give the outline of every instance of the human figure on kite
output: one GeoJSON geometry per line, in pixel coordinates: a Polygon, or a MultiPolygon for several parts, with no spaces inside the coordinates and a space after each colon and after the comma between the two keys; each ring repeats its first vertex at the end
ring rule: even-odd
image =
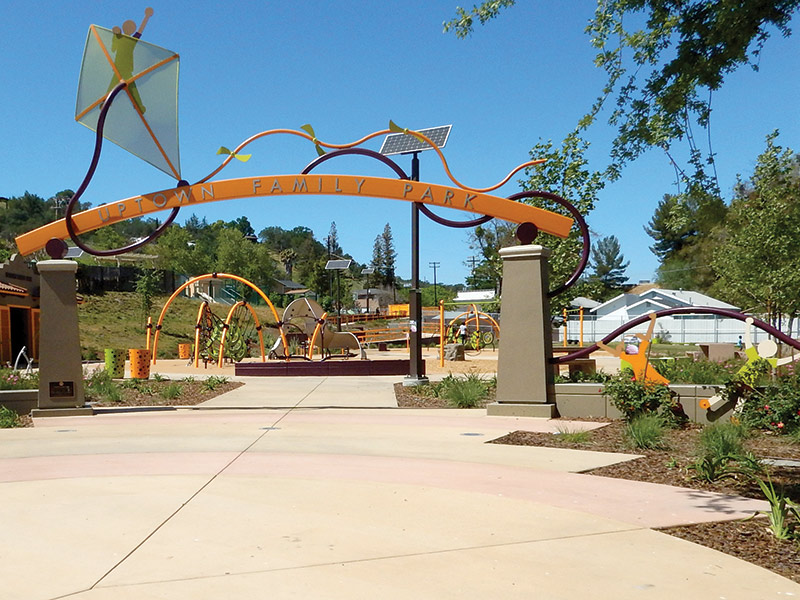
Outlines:
{"type": "Polygon", "coordinates": [[[751,327],[754,321],[753,317],[749,317],[745,320],[746,326],[744,343],[747,360],[744,366],[736,374],[746,376],[756,368],[755,364],[762,359],[767,361],[772,369],[800,359],[800,354],[781,358],[776,358],[778,347],[774,340],[768,339],[761,342],[756,346],[753,345],[751,334],[751,327]]]}
{"type": "MultiPolygon", "coordinates": [[[[114,54],[114,62],[116,73],[111,82],[108,89],[109,92],[122,81],[127,81],[133,77],[134,65],[134,50],[150,17],[154,14],[154,10],[149,6],[145,10],[145,15],[137,31],[136,24],[133,20],[126,20],[121,27],[116,26],[112,28],[114,35],[111,46],[111,50],[114,54]]],[[[142,114],[146,113],[146,108],[143,104],[137,88],[135,82],[129,82],[127,87],[129,95],[137,109],[142,114]]]]}
{"type": "Polygon", "coordinates": [[[649,314],[650,322],[646,335],[636,334],[640,341],[637,354],[629,354],[625,352],[624,344],[619,344],[615,349],[608,346],[601,341],[596,343],[598,347],[629,364],[633,371],[636,380],[646,383],[655,383],[668,385],[669,381],[659,373],[653,367],[649,362],[649,352],[647,352],[649,346],[654,332],[655,323],[657,316],[653,311],[649,314]]]}

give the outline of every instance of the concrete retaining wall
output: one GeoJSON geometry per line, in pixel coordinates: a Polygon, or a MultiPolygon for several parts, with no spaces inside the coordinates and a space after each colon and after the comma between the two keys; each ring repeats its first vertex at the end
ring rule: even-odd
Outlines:
{"type": "MultiPolygon", "coordinates": [[[[556,385],[556,407],[559,415],[566,418],[587,417],[604,417],[616,419],[622,416],[605,393],[603,384],[597,383],[566,383],[556,385]]],[[[710,412],[699,407],[699,402],[703,399],[713,396],[722,387],[705,385],[671,385],[671,389],[678,394],[678,398],[690,420],[702,424],[706,424],[718,421],[728,421],[733,405],[725,405],[719,411],[710,412]]]]}
{"type": "Polygon", "coordinates": [[[0,390],[0,406],[4,406],[14,411],[20,415],[25,415],[30,414],[31,410],[37,407],[38,403],[38,390],[0,390]]]}

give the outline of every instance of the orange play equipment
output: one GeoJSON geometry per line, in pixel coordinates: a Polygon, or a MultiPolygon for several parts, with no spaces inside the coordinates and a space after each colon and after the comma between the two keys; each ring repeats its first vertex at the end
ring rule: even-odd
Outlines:
{"type": "MultiPolygon", "coordinates": [[[[282,323],[274,306],[266,294],[259,288],[247,280],[235,275],[223,273],[213,273],[195,277],[190,279],[175,290],[163,307],[156,325],[153,339],[152,356],[152,362],[156,365],[157,357],[157,352],[159,336],[167,310],[171,304],[180,293],[195,282],[210,279],[229,279],[240,282],[249,287],[258,294],[264,300],[271,311],[276,323],[282,323]]],[[[243,304],[250,310],[256,321],[260,341],[262,362],[266,361],[261,326],[252,308],[244,303],[237,303],[229,312],[226,322],[229,326],[235,310],[243,304]]],[[[198,367],[199,355],[199,346],[200,324],[208,308],[208,303],[203,303],[199,309],[195,337],[195,367],[198,367]]],[[[220,348],[220,367],[222,359],[227,329],[224,327],[220,348]]],[[[286,348],[286,340],[283,330],[279,328],[280,338],[286,348]]]]}
{"type": "MultiPolygon", "coordinates": [[[[450,339],[457,340],[458,336],[456,327],[463,321],[467,328],[467,345],[471,345],[472,349],[479,351],[483,347],[494,342],[500,336],[500,327],[496,320],[488,314],[478,309],[476,304],[472,303],[468,311],[463,312],[450,321],[446,327],[442,326],[443,334],[440,338],[440,362],[443,366],[445,342],[450,339]],[[483,332],[481,328],[482,322],[486,323],[490,329],[483,332]]],[[[444,303],[440,303],[440,321],[443,325],[444,303]]]]}

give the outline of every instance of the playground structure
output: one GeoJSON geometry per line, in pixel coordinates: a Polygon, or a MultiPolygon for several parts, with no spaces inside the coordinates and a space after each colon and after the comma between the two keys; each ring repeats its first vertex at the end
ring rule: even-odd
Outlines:
{"type": "Polygon", "coordinates": [[[333,350],[343,351],[338,356],[345,358],[351,357],[350,350],[356,351],[364,360],[367,355],[354,333],[333,331],[327,328],[327,314],[317,302],[308,298],[298,298],[290,303],[284,310],[283,318],[279,325],[281,336],[276,340],[269,353],[270,358],[300,358],[311,360],[316,349],[320,352],[322,361],[335,357],[333,350]],[[292,351],[292,345],[302,350],[302,355],[292,351]]]}
{"type": "Polygon", "coordinates": [[[440,343],[441,347],[446,343],[458,341],[458,327],[462,321],[467,329],[465,347],[476,352],[480,352],[482,348],[490,345],[494,346],[495,342],[500,339],[500,327],[496,320],[487,313],[479,310],[476,304],[472,302],[468,311],[463,312],[451,320],[446,326],[444,338],[440,343]]]}
{"type": "MultiPolygon", "coordinates": [[[[244,301],[239,301],[231,307],[224,321],[219,321],[211,311],[207,302],[203,302],[199,308],[195,327],[194,366],[198,368],[201,356],[206,363],[215,358],[218,366],[222,366],[226,352],[226,342],[229,353],[243,356],[242,347],[247,348],[257,334],[262,363],[266,360],[266,356],[262,331],[263,327],[252,307],[244,301]],[[244,316],[251,316],[254,324],[252,331],[242,325],[245,321],[244,316]]],[[[188,287],[196,282],[208,279],[230,279],[246,285],[254,291],[265,301],[273,316],[281,339],[286,344],[284,333],[280,326],[281,321],[275,308],[267,295],[259,288],[249,281],[236,275],[221,273],[212,273],[191,278],[176,289],[165,303],[159,316],[151,342],[152,323],[148,323],[146,349],[151,350],[152,364],[156,365],[159,336],[168,310],[175,299],[188,287]]]]}

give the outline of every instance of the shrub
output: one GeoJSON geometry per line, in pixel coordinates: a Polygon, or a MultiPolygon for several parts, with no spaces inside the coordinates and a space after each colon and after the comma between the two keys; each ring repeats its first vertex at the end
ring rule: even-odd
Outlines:
{"type": "Polygon", "coordinates": [[[643,449],[664,449],[666,446],[664,439],[665,427],[663,420],[655,413],[639,414],[629,421],[625,428],[625,436],[628,441],[634,448],[643,449]]]}
{"type": "Polygon", "coordinates": [[[181,385],[177,383],[169,383],[161,392],[161,396],[165,399],[172,400],[170,399],[175,399],[181,396],[183,389],[181,385]]]}
{"type": "Polygon", "coordinates": [[[85,391],[87,399],[108,402],[120,402],[122,399],[122,394],[120,386],[113,381],[107,371],[100,369],[94,371],[89,377],[85,379],[85,391]]]}
{"type": "Polygon", "coordinates": [[[450,374],[441,381],[421,389],[426,394],[446,399],[451,404],[459,408],[473,408],[482,404],[488,397],[491,389],[496,386],[496,379],[484,379],[479,373],[470,373],[461,379],[450,374]]]}
{"type": "Polygon", "coordinates": [[[741,420],[744,425],[755,428],[770,430],[779,433],[785,433],[800,430],[800,378],[794,375],[780,378],[773,384],[767,386],[761,390],[755,390],[745,396],[742,406],[741,420]]]}
{"type": "Polygon", "coordinates": [[[622,414],[626,421],[631,421],[637,416],[648,413],[657,414],[666,425],[675,426],[683,424],[687,419],[682,407],[672,393],[668,386],[656,383],[635,381],[630,370],[623,370],[620,374],[609,379],[605,386],[605,394],[610,397],[613,404],[622,414]]]}
{"type": "Polygon", "coordinates": [[[698,440],[700,456],[707,457],[743,456],[745,452],[743,444],[747,432],[744,426],[731,423],[719,423],[705,426],[701,432],[698,440]]]}
{"type": "Polygon", "coordinates": [[[228,382],[228,378],[221,376],[216,376],[212,375],[207,378],[203,381],[203,387],[210,391],[214,391],[218,387],[228,382]]]}
{"type": "Polygon", "coordinates": [[[21,426],[21,423],[19,417],[16,412],[5,406],[0,406],[0,428],[12,428],[21,426]]]}
{"type": "Polygon", "coordinates": [[[39,384],[39,379],[38,372],[34,372],[27,375],[22,372],[5,369],[0,370],[0,390],[31,389],[37,389],[39,384]]]}
{"type": "Polygon", "coordinates": [[[738,359],[721,363],[705,360],[694,361],[684,358],[673,360],[654,360],[650,362],[657,371],[672,383],[693,384],[717,384],[731,380],[742,366],[743,361],[738,359]]]}

